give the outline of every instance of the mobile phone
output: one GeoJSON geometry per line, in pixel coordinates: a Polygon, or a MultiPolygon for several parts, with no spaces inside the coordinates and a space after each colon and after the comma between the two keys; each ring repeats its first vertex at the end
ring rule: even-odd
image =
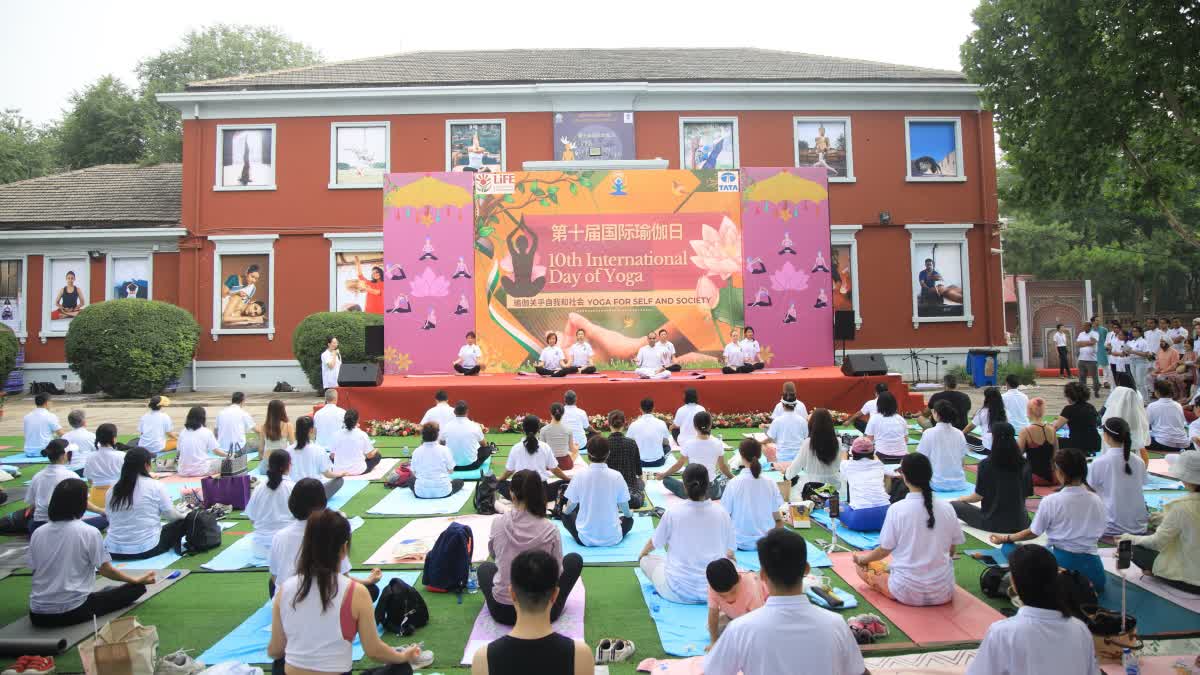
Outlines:
{"type": "Polygon", "coordinates": [[[834,491],[830,497],[828,502],[829,518],[837,518],[840,514],[840,497],[838,492],[834,491]]]}
{"type": "Polygon", "coordinates": [[[1127,569],[1131,566],[1132,546],[1132,540],[1123,540],[1118,543],[1117,569],[1121,570],[1127,569]]]}

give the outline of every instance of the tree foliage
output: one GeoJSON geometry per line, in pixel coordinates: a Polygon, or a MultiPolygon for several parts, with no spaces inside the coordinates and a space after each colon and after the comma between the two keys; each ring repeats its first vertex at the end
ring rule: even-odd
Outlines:
{"type": "Polygon", "coordinates": [[[180,375],[192,359],[199,339],[200,327],[192,315],[184,309],[165,302],[136,299],[119,299],[88,305],[71,321],[65,341],[66,358],[72,370],[79,374],[86,391],[96,389],[118,397],[144,397],[160,393],[168,382],[180,375]]]}
{"type": "Polygon", "coordinates": [[[332,335],[338,338],[340,350],[344,363],[363,362],[369,361],[366,355],[365,328],[369,326],[383,324],[383,316],[362,312],[343,311],[339,312],[320,312],[309,315],[295,328],[292,338],[293,352],[314,389],[323,392],[320,357],[325,350],[327,337],[332,335]]]}
{"type": "Polygon", "coordinates": [[[56,161],[56,129],[52,126],[38,126],[22,116],[17,109],[0,110],[0,184],[42,176],[52,171],[56,161]]]}
{"type": "Polygon", "coordinates": [[[143,155],[144,143],[142,131],[146,117],[144,106],[135,94],[117,78],[107,74],[81,92],[74,93],[71,98],[71,109],[63,120],[60,133],[60,161],[67,168],[76,169],[105,164],[138,162],[143,155]]]}

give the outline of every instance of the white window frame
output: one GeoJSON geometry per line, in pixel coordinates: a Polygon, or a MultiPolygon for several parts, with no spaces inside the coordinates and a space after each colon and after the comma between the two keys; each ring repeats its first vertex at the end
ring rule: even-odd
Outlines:
{"type": "Polygon", "coordinates": [[[379,184],[338,184],[337,179],[337,135],[340,128],[365,128],[382,127],[384,131],[384,151],[386,159],[386,165],[384,171],[384,177],[391,172],[390,121],[381,121],[343,122],[332,122],[330,126],[330,175],[328,189],[379,189],[383,187],[383,178],[379,184]]]}
{"type": "Polygon", "coordinates": [[[116,299],[112,283],[116,279],[115,268],[117,259],[143,259],[148,262],[147,299],[154,300],[153,289],[154,253],[113,252],[109,252],[106,257],[105,301],[116,299]]]}
{"type": "Polygon", "coordinates": [[[913,329],[917,329],[921,323],[942,323],[965,322],[969,329],[973,326],[974,319],[971,306],[970,264],[969,246],[967,235],[973,228],[973,224],[909,224],[904,227],[910,232],[910,263],[907,272],[909,276],[909,293],[911,297],[913,329]],[[914,274],[917,259],[916,248],[918,244],[956,244],[961,245],[963,306],[963,316],[931,317],[918,317],[917,298],[917,283],[914,274]]]}
{"type": "MultiPolygon", "coordinates": [[[[21,330],[14,332],[21,344],[25,344],[28,337],[28,320],[29,290],[28,286],[29,274],[28,254],[20,255],[0,255],[0,261],[21,261],[20,285],[21,299],[19,310],[21,330]]],[[[0,383],[0,389],[4,384],[0,383]]]]}
{"type": "Polygon", "coordinates": [[[861,308],[861,279],[859,272],[857,233],[863,229],[863,225],[831,225],[831,247],[842,246],[850,246],[850,263],[853,288],[852,304],[855,317],[856,330],[861,330],[863,323],[861,308]]]}
{"type": "Polygon", "coordinates": [[[926,183],[931,182],[967,182],[962,134],[962,123],[960,117],[906,116],[904,120],[905,146],[905,163],[904,174],[906,182],[926,183]],[[915,123],[953,123],[955,132],[956,154],[958,161],[958,176],[939,176],[917,177],[911,175],[911,159],[910,124],[915,123]]]}
{"type": "Polygon", "coordinates": [[[277,190],[279,163],[277,149],[278,133],[275,123],[259,123],[257,124],[229,124],[216,126],[214,183],[213,191],[272,191],[277,190]],[[253,129],[269,129],[271,133],[271,154],[274,170],[275,181],[270,185],[256,186],[243,186],[239,185],[227,186],[222,185],[222,164],[224,135],[224,131],[249,130],[253,129]]]}
{"type": "Polygon", "coordinates": [[[846,136],[846,176],[832,176],[827,179],[829,183],[855,183],[856,179],[854,171],[852,132],[852,122],[850,116],[794,116],[792,121],[794,166],[799,168],[799,151],[796,127],[798,123],[805,122],[813,123],[834,122],[844,123],[846,136]]]}
{"type": "Polygon", "coordinates": [[[382,232],[367,232],[365,233],[327,233],[323,235],[330,242],[328,275],[329,283],[329,311],[337,311],[336,300],[337,295],[336,280],[336,257],[338,253],[370,252],[384,251],[382,232]]]}
{"type": "MultiPolygon", "coordinates": [[[[687,124],[722,123],[732,123],[733,137],[733,151],[734,165],[731,170],[741,170],[740,155],[740,141],[739,118],[735,116],[705,116],[703,117],[680,117],[678,123],[679,168],[685,170],[686,137],[685,130],[687,124]]],[[[730,170],[728,169],[716,169],[720,170],[730,170]]]]}
{"type": "Polygon", "coordinates": [[[269,340],[273,340],[275,335],[275,304],[276,288],[274,243],[278,238],[277,234],[221,235],[207,237],[215,246],[213,261],[212,317],[212,326],[210,333],[214,342],[222,335],[266,335],[269,340]],[[270,281],[268,297],[267,326],[260,328],[245,328],[227,329],[221,327],[221,307],[220,288],[223,281],[221,273],[221,262],[224,255],[268,255],[268,273],[270,281]]]}
{"type": "Polygon", "coordinates": [[[85,307],[98,301],[91,295],[91,257],[86,250],[79,254],[59,255],[43,255],[42,275],[43,279],[41,304],[42,322],[38,337],[42,344],[46,343],[48,338],[65,338],[68,332],[64,330],[49,330],[51,309],[49,304],[56,292],[52,289],[58,285],[51,278],[51,262],[64,259],[73,260],[82,260],[83,264],[78,269],[87,269],[87,277],[86,284],[77,284],[77,287],[84,288],[87,303],[85,307]]]}
{"type": "Polygon", "coordinates": [[[451,128],[456,125],[485,124],[500,124],[502,139],[501,153],[501,161],[499,172],[507,172],[507,129],[506,118],[471,119],[449,119],[445,120],[444,139],[445,171],[449,172],[453,170],[451,146],[451,128]]]}

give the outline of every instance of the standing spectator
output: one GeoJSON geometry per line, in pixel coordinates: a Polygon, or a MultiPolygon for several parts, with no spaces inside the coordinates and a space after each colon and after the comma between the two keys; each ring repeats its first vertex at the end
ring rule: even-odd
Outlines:
{"type": "Polygon", "coordinates": [[[342,364],[342,356],[340,352],[338,340],[335,336],[329,335],[326,339],[327,349],[320,355],[322,388],[327,391],[338,386],[338,381],[342,364]]]}
{"type": "Polygon", "coordinates": [[[1059,368],[1058,376],[1070,378],[1070,366],[1069,351],[1067,347],[1067,339],[1066,330],[1060,322],[1056,327],[1052,337],[1057,351],[1059,368]]]}
{"type": "Polygon", "coordinates": [[[1100,394],[1100,382],[1098,377],[1097,348],[1101,344],[1098,333],[1092,329],[1092,322],[1085,322],[1081,331],[1076,338],[1076,344],[1078,351],[1077,363],[1079,374],[1079,383],[1085,387],[1089,374],[1092,380],[1094,395],[1098,398],[1100,394]]]}

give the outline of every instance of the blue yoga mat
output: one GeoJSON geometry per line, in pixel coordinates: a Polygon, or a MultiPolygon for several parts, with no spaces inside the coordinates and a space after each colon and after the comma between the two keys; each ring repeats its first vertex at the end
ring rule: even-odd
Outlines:
{"type": "Polygon", "coordinates": [[[577,553],[582,557],[585,564],[593,564],[627,562],[636,562],[642,549],[653,534],[654,526],[651,517],[635,514],[633,528],[618,545],[606,547],[590,547],[580,546],[565,528],[560,521],[555,521],[561,534],[563,554],[577,553]]]}
{"type": "Polygon", "coordinates": [[[201,489],[201,483],[199,477],[193,482],[161,482],[169,497],[173,501],[179,501],[182,497],[183,489],[190,488],[197,490],[201,489]]]}
{"type": "MultiPolygon", "coordinates": [[[[990,557],[996,561],[997,566],[1008,567],[1007,557],[1003,553],[1001,548],[991,548],[989,549],[975,549],[963,551],[963,555],[972,557],[977,554],[990,557]]],[[[980,560],[980,563],[987,564],[980,560]]]]}
{"type": "Polygon", "coordinates": [[[1184,487],[1181,482],[1174,479],[1158,476],[1151,474],[1147,474],[1146,479],[1143,485],[1143,490],[1149,491],[1156,490],[1180,490],[1184,487]]]}
{"type": "Polygon", "coordinates": [[[640,569],[636,569],[635,573],[639,583],[642,596],[649,610],[665,652],[673,656],[687,657],[704,655],[704,649],[709,643],[707,624],[708,607],[704,604],[688,605],[671,602],[660,596],[649,579],[640,569]]]}
{"type": "MultiPolygon", "coordinates": [[[[851,547],[861,550],[869,550],[879,546],[879,532],[862,532],[846,528],[839,521],[838,532],[839,541],[851,547]]],[[[825,509],[812,512],[812,520],[829,530],[832,526],[828,513],[825,509]]]]}
{"type": "Polygon", "coordinates": [[[328,501],[327,508],[335,510],[340,510],[356,495],[368,486],[369,481],[363,480],[345,480],[341,488],[328,501]]]}
{"type": "MultiPolygon", "coordinates": [[[[833,588],[831,591],[833,595],[842,600],[844,604],[833,611],[841,611],[858,607],[857,599],[851,594],[839,588],[833,588]]],[[[816,605],[823,608],[830,609],[827,603],[818,595],[811,590],[806,590],[806,596],[816,605]]]]}
{"type": "Polygon", "coordinates": [[[479,469],[456,471],[451,474],[451,479],[455,479],[467,481],[479,481],[484,476],[493,475],[490,459],[479,469]]]}
{"type": "MultiPolygon", "coordinates": [[[[155,570],[167,569],[183,557],[172,550],[165,552],[153,557],[136,560],[113,561],[113,567],[118,569],[155,570]]],[[[236,522],[220,521],[219,526],[223,531],[235,526],[236,522]]],[[[183,540],[186,544],[186,535],[183,540]]]]}
{"type": "Polygon", "coordinates": [[[467,484],[456,493],[444,498],[436,499],[417,498],[410,488],[394,488],[380,501],[368,509],[367,513],[374,515],[403,516],[419,516],[457,514],[471,498],[474,493],[474,484],[467,484]]]}
{"type": "MultiPolygon", "coordinates": [[[[1163,635],[1194,633],[1200,630],[1200,613],[1193,612],[1132,583],[1126,583],[1126,611],[1137,618],[1137,632],[1139,637],[1145,638],[1163,635]]],[[[1119,612],[1121,608],[1121,579],[1112,573],[1108,573],[1108,581],[1099,601],[1101,606],[1119,612]]]]}
{"type": "MultiPolygon", "coordinates": [[[[827,553],[806,539],[807,561],[810,567],[832,567],[832,562],[827,553]]],[[[736,550],[735,555],[736,563],[740,568],[751,571],[757,571],[761,569],[757,551],[753,550],[746,551],[736,550]]]]}
{"type": "MultiPolygon", "coordinates": [[[[268,600],[244,621],[196,659],[207,664],[213,664],[229,661],[252,664],[269,664],[273,661],[267,654],[267,647],[269,643],[272,618],[272,602],[268,600]]],[[[381,589],[393,578],[401,579],[414,586],[420,573],[416,571],[397,572],[385,571],[379,585],[381,589]]],[[[364,652],[359,638],[356,637],[352,647],[352,656],[355,661],[364,658],[364,652]]]]}
{"type": "Polygon", "coordinates": [[[1144,492],[1144,499],[1147,506],[1151,508],[1160,509],[1164,507],[1167,503],[1185,495],[1185,491],[1180,490],[1176,491],[1144,492]]]}
{"type": "Polygon", "coordinates": [[[16,453],[16,454],[0,457],[0,462],[17,465],[26,464],[44,464],[49,462],[48,458],[41,456],[27,457],[22,453],[16,453]]]}
{"type": "Polygon", "coordinates": [[[968,456],[981,461],[990,455],[969,451],[965,454],[968,456]]]}
{"type": "MultiPolygon", "coordinates": [[[[247,534],[240,537],[231,545],[218,553],[213,559],[201,565],[202,568],[213,571],[234,571],[249,568],[266,568],[269,561],[257,555],[253,543],[253,535],[247,534]]],[[[352,531],[357,529],[365,522],[361,517],[350,518],[350,523],[352,531]]]]}
{"type": "Polygon", "coordinates": [[[944,491],[934,490],[933,494],[935,497],[946,500],[953,500],[959,497],[974,494],[974,487],[973,485],[963,489],[948,491],[944,491]]]}

